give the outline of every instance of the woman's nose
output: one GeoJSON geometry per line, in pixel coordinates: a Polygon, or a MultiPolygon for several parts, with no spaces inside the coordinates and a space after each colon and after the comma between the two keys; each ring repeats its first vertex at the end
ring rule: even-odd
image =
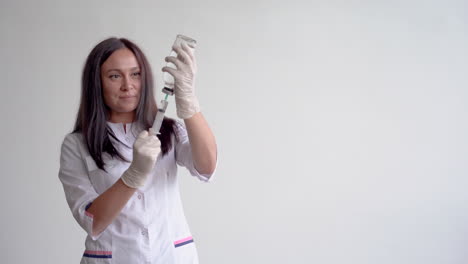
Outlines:
{"type": "Polygon", "coordinates": [[[130,90],[131,88],[132,90],[132,83],[129,77],[126,76],[121,79],[123,79],[122,83],[121,90],[126,91],[130,90]]]}

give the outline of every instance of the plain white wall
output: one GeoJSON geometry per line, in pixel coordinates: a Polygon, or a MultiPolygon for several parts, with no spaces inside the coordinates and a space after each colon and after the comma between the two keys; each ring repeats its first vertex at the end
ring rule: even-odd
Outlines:
{"type": "MultiPolygon", "coordinates": [[[[186,214],[198,247],[201,263],[347,263],[452,264],[468,262],[468,124],[468,34],[467,1],[408,1],[213,1],[32,1],[2,1],[0,5],[1,48],[0,52],[2,177],[0,194],[2,205],[0,247],[1,263],[78,263],[84,249],[84,233],[75,222],[65,201],[62,187],[57,177],[60,145],[65,134],[71,131],[78,106],[81,70],[86,56],[95,44],[110,36],[128,37],[139,45],[150,59],[157,82],[157,96],[161,96],[161,70],[176,34],[181,33],[198,39],[197,55],[199,70],[196,88],[205,115],[216,135],[219,147],[219,167],[213,184],[202,184],[183,171],[181,186],[186,214]]],[[[169,115],[175,117],[172,101],[169,115]]]]}

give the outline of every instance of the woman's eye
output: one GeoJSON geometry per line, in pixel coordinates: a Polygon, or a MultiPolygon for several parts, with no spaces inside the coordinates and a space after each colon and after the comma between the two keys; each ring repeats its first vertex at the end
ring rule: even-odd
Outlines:
{"type": "Polygon", "coordinates": [[[119,75],[110,75],[109,78],[114,79],[119,77],[119,75]]]}
{"type": "Polygon", "coordinates": [[[135,76],[140,76],[142,74],[140,72],[136,72],[132,74],[135,76]]]}

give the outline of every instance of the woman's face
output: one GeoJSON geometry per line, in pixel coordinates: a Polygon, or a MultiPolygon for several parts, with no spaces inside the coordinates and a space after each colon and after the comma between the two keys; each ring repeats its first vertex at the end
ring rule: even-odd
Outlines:
{"type": "Polygon", "coordinates": [[[110,121],[116,123],[127,123],[132,122],[135,114],[135,110],[138,104],[140,98],[141,84],[141,79],[140,68],[137,60],[133,53],[127,48],[115,50],[108,59],[101,65],[101,78],[105,103],[110,109],[110,121]]]}

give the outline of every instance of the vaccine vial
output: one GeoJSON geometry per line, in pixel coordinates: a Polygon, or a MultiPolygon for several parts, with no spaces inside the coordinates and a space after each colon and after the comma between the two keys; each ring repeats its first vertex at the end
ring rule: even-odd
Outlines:
{"type": "MultiPolygon", "coordinates": [[[[180,47],[182,43],[186,43],[190,48],[195,49],[196,45],[196,40],[193,39],[189,37],[182,35],[177,35],[177,36],[173,46],[180,47]]],[[[164,84],[165,88],[172,90],[173,90],[174,86],[174,79],[172,75],[166,72],[163,72],[163,76],[164,84]]],[[[169,67],[176,69],[176,67],[173,63],[169,62],[167,62],[166,66],[169,67]]],[[[172,50],[170,54],[170,56],[178,57],[176,52],[172,50]]]]}

